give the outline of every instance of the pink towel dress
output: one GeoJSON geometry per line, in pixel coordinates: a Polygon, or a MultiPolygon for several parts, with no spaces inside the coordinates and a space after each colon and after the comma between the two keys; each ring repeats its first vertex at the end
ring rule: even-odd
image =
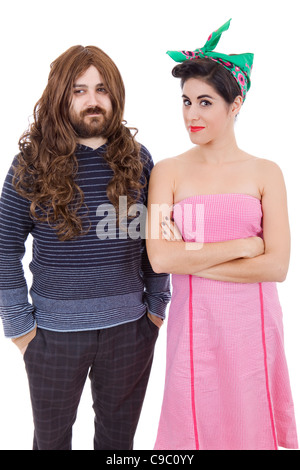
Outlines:
{"type": "MultiPolygon", "coordinates": [[[[167,360],[164,396],[155,449],[160,450],[275,450],[279,447],[298,448],[294,409],[284,349],[282,314],[275,282],[255,283],[239,283],[215,281],[189,275],[172,275],[173,293],[169,313],[167,339],[167,360]]],[[[174,206],[174,219],[180,230],[185,241],[216,242],[262,235],[262,209],[260,199],[244,194],[215,194],[189,197],[174,206]]]]}

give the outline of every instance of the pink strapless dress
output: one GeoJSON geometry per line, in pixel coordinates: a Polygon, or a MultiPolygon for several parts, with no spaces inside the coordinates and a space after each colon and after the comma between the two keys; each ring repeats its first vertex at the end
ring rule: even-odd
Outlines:
{"type": "MultiPolygon", "coordinates": [[[[282,314],[275,282],[255,283],[239,283],[215,281],[188,275],[172,275],[173,292],[168,321],[166,375],[164,396],[155,450],[275,450],[279,447],[298,448],[294,409],[284,349],[282,314]]],[[[243,194],[215,194],[194,196],[184,200],[174,206],[174,219],[186,241],[215,242],[262,235],[262,213],[261,202],[256,198],[243,194]]]]}

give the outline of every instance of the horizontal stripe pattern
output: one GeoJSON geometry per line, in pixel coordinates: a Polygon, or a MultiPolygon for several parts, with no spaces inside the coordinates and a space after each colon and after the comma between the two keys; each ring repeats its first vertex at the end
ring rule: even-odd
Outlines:
{"type": "Polygon", "coordinates": [[[35,326],[35,322],[33,314],[33,307],[27,301],[26,303],[18,304],[4,307],[0,306],[0,316],[6,319],[3,323],[5,336],[12,338],[22,336],[33,330],[35,326]]]}
{"type": "Polygon", "coordinates": [[[127,311],[117,309],[112,309],[105,312],[92,312],[86,311],[84,314],[80,313],[64,313],[51,313],[37,308],[35,314],[39,320],[38,323],[40,328],[52,331],[74,331],[79,331],[98,330],[112,327],[130,322],[136,321],[142,317],[146,312],[146,306],[142,304],[136,307],[131,307],[129,316],[127,311]]]}
{"type": "MultiPolygon", "coordinates": [[[[106,186],[114,174],[105,160],[106,145],[94,150],[84,146],[77,146],[78,172],[76,181],[84,192],[85,206],[79,211],[82,216],[88,211],[88,220],[84,219],[86,225],[90,223],[90,231],[85,235],[73,240],[63,242],[59,240],[54,229],[47,224],[33,221],[30,215],[30,202],[16,193],[12,183],[14,161],[4,183],[0,204],[0,312],[6,336],[15,337],[24,334],[34,327],[34,316],[41,327],[57,331],[75,331],[83,329],[98,329],[136,320],[142,316],[146,309],[159,316],[164,317],[167,304],[170,299],[169,276],[165,274],[155,275],[150,265],[142,236],[134,240],[114,226],[113,212],[102,211],[103,205],[111,205],[106,193],[106,186]],[[33,302],[33,306],[28,302],[26,281],[23,270],[22,261],[25,251],[24,243],[30,233],[33,238],[33,253],[30,267],[33,277],[33,281],[30,291],[33,302]],[[125,307],[119,303],[119,296],[132,294],[135,301],[125,307]],[[108,238],[100,239],[99,234],[99,226],[102,222],[101,229],[106,226],[108,238]],[[12,305],[11,298],[18,292],[18,303],[12,305]],[[61,308],[64,301],[68,306],[68,312],[61,308]],[[140,303],[135,303],[138,296],[140,303]],[[77,312],[78,302],[81,307],[77,312]],[[104,312],[102,305],[107,306],[104,312]],[[81,308],[84,301],[85,309],[81,308]]],[[[144,171],[141,179],[142,183],[148,183],[153,163],[152,158],[146,148],[141,146],[141,158],[144,164],[144,171]]],[[[140,197],[139,204],[147,205],[147,184],[140,197]]],[[[133,220],[129,219],[124,227],[129,228],[133,220]]]]}

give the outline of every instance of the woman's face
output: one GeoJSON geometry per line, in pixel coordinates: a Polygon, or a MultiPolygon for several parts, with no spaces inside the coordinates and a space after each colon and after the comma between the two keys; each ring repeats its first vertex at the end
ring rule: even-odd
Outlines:
{"type": "Polygon", "coordinates": [[[241,97],[237,97],[234,103],[230,106],[215,90],[215,89],[200,78],[190,78],[185,83],[183,87],[183,113],[185,125],[189,133],[190,138],[193,143],[199,145],[203,145],[211,143],[228,136],[228,131],[232,135],[235,117],[240,109],[242,102],[241,97]]]}

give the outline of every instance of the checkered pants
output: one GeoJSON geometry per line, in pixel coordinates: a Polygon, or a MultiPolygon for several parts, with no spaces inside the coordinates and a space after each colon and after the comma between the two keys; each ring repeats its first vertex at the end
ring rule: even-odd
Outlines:
{"type": "Polygon", "coordinates": [[[138,321],[101,330],[76,332],[55,332],[39,329],[37,335],[29,345],[24,355],[24,359],[28,376],[34,421],[34,450],[71,450],[72,428],[76,418],[77,409],[88,373],[90,378],[95,416],[95,427],[94,450],[132,450],[133,440],[141,410],[151,369],[155,344],[158,334],[158,328],[145,316],[138,321]]]}

